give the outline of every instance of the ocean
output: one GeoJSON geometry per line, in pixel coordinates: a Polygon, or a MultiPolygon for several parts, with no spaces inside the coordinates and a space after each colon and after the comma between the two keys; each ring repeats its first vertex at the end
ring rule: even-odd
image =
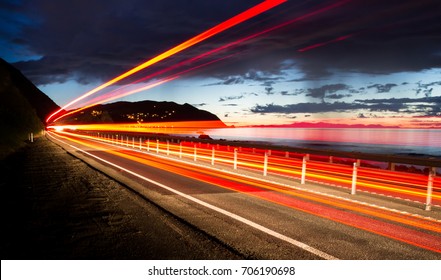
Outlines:
{"type": "Polygon", "coordinates": [[[271,144],[305,148],[328,149],[350,152],[354,151],[368,153],[416,156],[421,156],[441,158],[441,130],[433,129],[388,129],[380,128],[376,129],[364,128],[284,128],[262,127],[238,127],[236,128],[227,128],[206,130],[205,133],[214,139],[219,139],[260,142],[263,142],[271,144]]]}

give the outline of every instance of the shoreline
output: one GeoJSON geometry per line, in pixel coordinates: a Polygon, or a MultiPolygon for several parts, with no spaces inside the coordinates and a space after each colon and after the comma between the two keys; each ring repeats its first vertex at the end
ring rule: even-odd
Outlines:
{"type": "MultiPolygon", "coordinates": [[[[124,133],[107,131],[106,133],[111,134],[127,135],[133,137],[153,138],[164,141],[170,140],[177,143],[184,141],[198,142],[206,144],[211,144],[228,145],[234,147],[243,147],[284,152],[289,152],[303,154],[308,154],[322,156],[329,156],[355,160],[363,160],[387,163],[403,164],[415,166],[441,168],[441,158],[429,155],[420,155],[416,156],[406,155],[371,153],[352,151],[341,151],[331,148],[331,145],[327,145],[325,149],[302,147],[295,147],[284,145],[279,145],[266,141],[253,141],[218,139],[207,138],[203,139],[193,136],[178,136],[170,134],[160,133],[151,133],[129,132],[124,133]]],[[[96,133],[91,131],[90,131],[86,133],[96,133]]]]}

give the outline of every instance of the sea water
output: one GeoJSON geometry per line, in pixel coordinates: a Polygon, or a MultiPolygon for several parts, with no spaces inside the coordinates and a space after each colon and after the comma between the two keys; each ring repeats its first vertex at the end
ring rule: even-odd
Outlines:
{"type": "Polygon", "coordinates": [[[328,149],[350,152],[354,151],[368,153],[401,155],[418,156],[425,156],[441,158],[441,129],[391,129],[379,128],[375,129],[367,128],[286,128],[264,127],[237,127],[231,128],[214,129],[205,131],[211,138],[216,139],[235,140],[242,141],[263,142],[271,144],[305,148],[328,149]]]}

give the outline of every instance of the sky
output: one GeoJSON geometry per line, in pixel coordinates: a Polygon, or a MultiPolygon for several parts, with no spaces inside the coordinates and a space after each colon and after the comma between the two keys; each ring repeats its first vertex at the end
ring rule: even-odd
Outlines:
{"type": "MultiPolygon", "coordinates": [[[[441,127],[441,6],[441,1],[437,0],[344,0],[296,1],[290,0],[151,66],[96,93],[87,100],[99,100],[99,96],[139,91],[108,102],[145,100],[172,101],[182,104],[187,103],[215,114],[228,125],[276,125],[296,123],[318,123],[376,125],[421,128],[441,127]]],[[[17,68],[54,101],[61,106],[128,70],[172,48],[210,28],[262,2],[262,0],[168,0],[82,1],[20,0],[2,0],[0,4],[0,56],[17,68]]]]}

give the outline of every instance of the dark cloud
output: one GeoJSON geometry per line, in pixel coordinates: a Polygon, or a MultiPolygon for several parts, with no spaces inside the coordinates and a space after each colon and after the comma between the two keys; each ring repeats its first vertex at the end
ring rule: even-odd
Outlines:
{"type": "MultiPolygon", "coordinates": [[[[257,82],[261,82],[261,86],[270,87],[278,81],[282,79],[281,77],[274,77],[275,73],[264,72],[260,71],[255,71],[253,69],[241,74],[237,74],[233,76],[222,76],[222,71],[217,73],[213,73],[213,77],[214,76],[222,81],[214,83],[211,83],[204,86],[227,85],[242,84],[246,82],[251,83],[257,82]]],[[[206,76],[206,74],[208,73],[204,72],[206,76]]],[[[282,73],[277,73],[280,75],[282,73]]]]}
{"type": "Polygon", "coordinates": [[[235,96],[221,97],[219,98],[219,102],[224,102],[230,100],[236,100],[244,98],[246,96],[243,94],[241,95],[235,96]]]}
{"type": "Polygon", "coordinates": [[[433,83],[427,83],[425,84],[420,81],[417,84],[417,88],[415,89],[416,93],[416,95],[420,95],[418,94],[422,93],[427,97],[431,97],[432,95],[433,87],[436,86],[441,86],[441,81],[431,82],[433,83]]]}
{"type": "Polygon", "coordinates": [[[353,94],[366,93],[366,89],[363,87],[358,88],[360,89],[349,88],[349,93],[353,94]]]}
{"type": "Polygon", "coordinates": [[[227,77],[223,78],[223,81],[206,85],[206,86],[223,85],[227,85],[242,84],[244,83],[244,79],[241,77],[236,76],[234,77],[227,77]]]}
{"type": "Polygon", "coordinates": [[[355,89],[348,85],[339,83],[341,84],[334,84],[324,85],[320,87],[314,88],[300,89],[296,89],[292,92],[285,91],[281,91],[279,95],[286,96],[295,96],[305,94],[305,96],[314,98],[322,100],[324,103],[325,98],[334,99],[341,99],[353,96],[353,94],[360,93],[364,93],[364,88],[355,89]],[[340,91],[344,92],[346,93],[336,93],[340,91]]]}
{"type": "Polygon", "coordinates": [[[357,116],[357,118],[379,118],[379,116],[373,113],[358,113],[357,116]]]}
{"type": "Polygon", "coordinates": [[[266,86],[265,89],[265,93],[268,95],[273,95],[274,93],[273,89],[274,90],[275,89],[271,86],[266,86]]]}
{"type": "Polygon", "coordinates": [[[239,105],[235,103],[232,103],[228,104],[224,104],[221,106],[228,106],[235,107],[239,105]]]}
{"type": "Polygon", "coordinates": [[[412,98],[401,98],[379,99],[355,100],[355,102],[366,105],[370,111],[375,111],[382,112],[387,111],[391,112],[412,113],[419,113],[426,116],[441,116],[441,96],[437,97],[412,98]]]}
{"type": "Polygon", "coordinates": [[[238,95],[233,96],[221,97],[219,98],[219,102],[223,102],[231,100],[236,100],[245,98],[247,96],[258,96],[258,94],[251,92],[245,92],[238,95]]]}
{"type": "Polygon", "coordinates": [[[335,94],[330,94],[326,95],[326,98],[333,99],[340,99],[348,97],[350,97],[353,95],[349,94],[337,94],[333,93],[335,94]]]}
{"type": "Polygon", "coordinates": [[[355,100],[357,103],[366,105],[369,110],[374,112],[385,112],[385,111],[401,113],[418,113],[424,116],[441,116],[441,96],[439,97],[409,98],[399,98],[381,99],[377,99],[355,100]]]}
{"type": "Polygon", "coordinates": [[[441,67],[440,45],[436,42],[440,40],[441,26],[439,19],[441,15],[441,3],[435,0],[409,1],[386,1],[374,0],[372,1],[352,1],[338,9],[333,10],[318,17],[312,22],[301,24],[304,46],[325,42],[344,35],[353,34],[348,39],[300,53],[296,59],[305,74],[304,78],[314,80],[329,76],[336,71],[345,72],[355,72],[375,74],[384,74],[409,71],[417,71],[441,67]]]}
{"type": "Polygon", "coordinates": [[[282,113],[286,114],[301,113],[313,113],[336,112],[341,112],[354,110],[363,109],[367,108],[367,106],[362,104],[341,102],[329,103],[303,103],[283,105],[268,104],[264,105],[257,105],[250,109],[251,112],[256,113],[282,113]]]}
{"type": "Polygon", "coordinates": [[[207,103],[200,103],[198,104],[192,104],[193,106],[198,107],[202,107],[208,105],[207,103]]]}
{"type": "Polygon", "coordinates": [[[331,85],[326,85],[316,88],[311,88],[307,89],[307,93],[306,96],[315,98],[320,99],[324,102],[325,98],[338,99],[339,99],[344,97],[348,95],[342,95],[334,94],[338,91],[345,90],[349,90],[350,86],[343,84],[329,84],[331,85]]]}
{"type": "Polygon", "coordinates": [[[399,98],[379,99],[369,99],[361,100],[359,99],[355,100],[356,102],[373,104],[388,103],[394,104],[405,103],[431,103],[441,105],[441,96],[437,97],[433,97],[415,98],[399,98]]]}
{"type": "MultiPolygon", "coordinates": [[[[229,85],[250,82],[258,82],[265,87],[286,79],[284,71],[296,67],[303,76],[294,81],[313,81],[322,80],[340,72],[383,74],[441,68],[441,48],[440,44],[441,24],[441,2],[437,0],[402,0],[340,1],[322,0],[318,1],[289,1],[279,7],[209,40],[185,52],[163,62],[162,66],[169,66],[200,53],[278,25],[283,27],[218,53],[215,58],[233,57],[194,74],[202,76],[219,78],[220,82],[215,84],[229,85]],[[319,46],[303,52],[297,51],[310,46],[319,46]],[[327,9],[331,4],[335,7],[327,9]]],[[[2,9],[16,16],[7,18],[7,23],[0,25],[0,33],[5,44],[40,57],[33,61],[22,61],[14,64],[38,85],[74,79],[82,83],[107,80],[231,17],[262,1],[260,0],[227,1],[219,0],[209,0],[171,1],[155,0],[100,1],[96,0],[64,1],[40,0],[24,0],[13,5],[2,3],[2,9]]],[[[319,90],[315,92],[309,92],[310,96],[322,100],[327,97],[319,90]]],[[[333,97],[341,97],[334,92],[327,92],[333,97]]],[[[430,95],[429,88],[423,94],[430,95]]]]}
{"type": "MultiPolygon", "coordinates": [[[[8,42],[22,40],[22,46],[43,57],[35,61],[21,61],[15,65],[37,84],[52,82],[63,82],[69,77],[85,83],[101,80],[107,80],[188,39],[260,2],[256,0],[245,0],[228,6],[222,0],[204,1],[193,1],[131,0],[125,1],[111,0],[103,2],[98,0],[62,1],[40,0],[24,0],[14,7],[25,17],[33,20],[28,24],[9,24],[19,29],[8,36],[8,42]]],[[[170,65],[175,62],[171,59],[166,62],[170,65]]],[[[7,28],[2,25],[0,33],[7,28]]]]}
{"type": "Polygon", "coordinates": [[[250,109],[251,112],[256,113],[281,113],[285,114],[302,113],[315,113],[338,112],[350,112],[356,110],[365,110],[373,112],[413,113],[418,113],[425,116],[441,116],[441,97],[426,97],[413,99],[409,98],[402,98],[357,100],[353,103],[339,102],[329,103],[331,102],[317,103],[304,103],[281,105],[270,104],[262,105],[256,105],[250,109]]]}
{"type": "Polygon", "coordinates": [[[385,84],[376,84],[368,86],[367,87],[368,89],[373,88],[375,88],[377,91],[377,93],[389,93],[392,88],[397,86],[397,84],[392,83],[389,83],[385,84]]]}

